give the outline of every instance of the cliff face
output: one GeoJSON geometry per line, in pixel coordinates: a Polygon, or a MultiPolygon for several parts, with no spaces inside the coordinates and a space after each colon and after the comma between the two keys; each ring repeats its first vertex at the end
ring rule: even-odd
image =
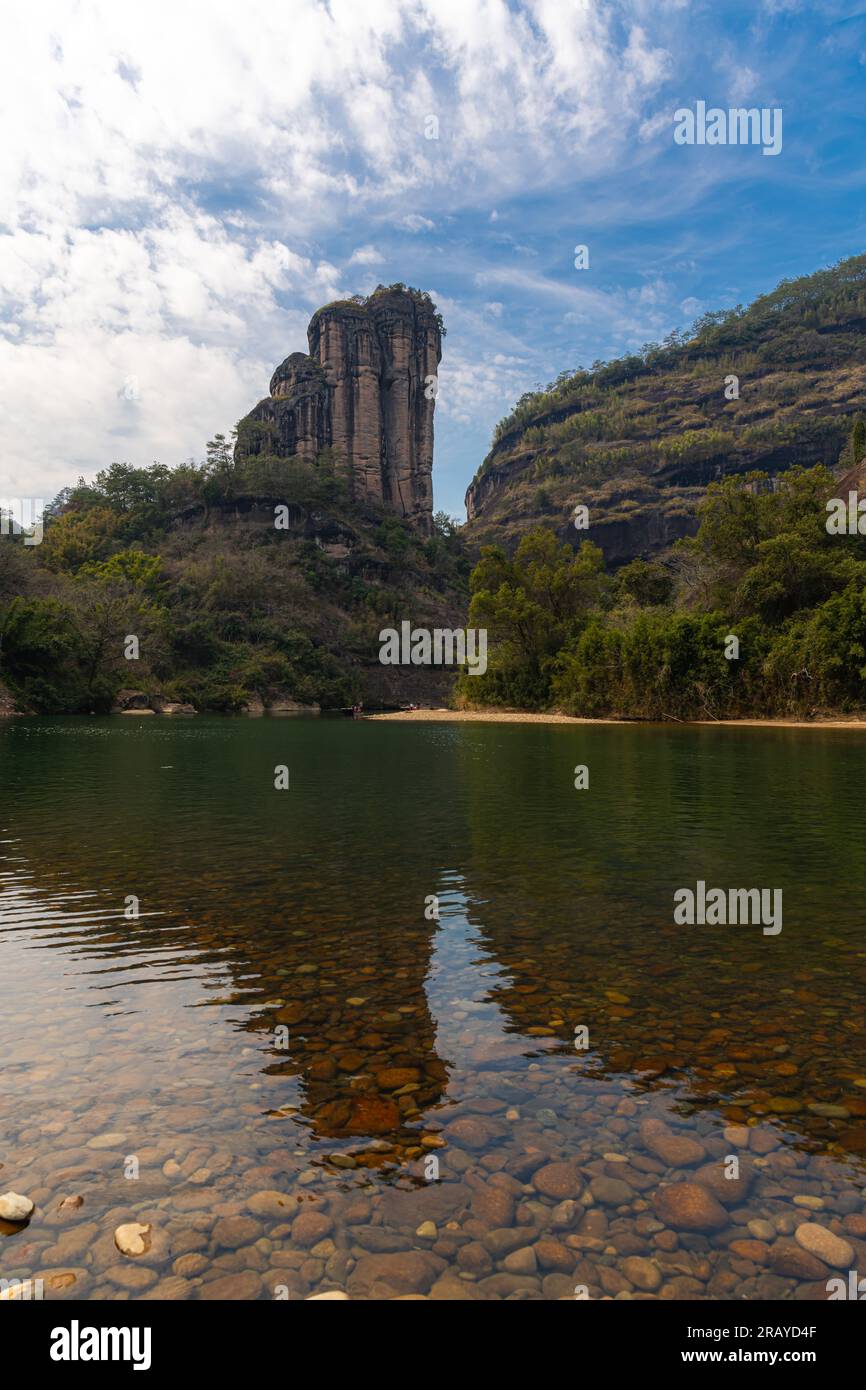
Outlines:
{"type": "Polygon", "coordinates": [[[241,458],[264,454],[296,458],[313,465],[324,450],[331,451],[337,469],[348,478],[353,497],[372,500],[415,522],[425,532],[431,528],[434,388],[428,380],[436,375],[441,355],[441,325],[434,306],[427,295],[401,288],[378,290],[367,298],[336,302],[315,312],[308,329],[309,354],[294,353],[277,368],[270,383],[270,394],[240,423],[236,451],[241,458]]]}
{"type": "Polygon", "coordinates": [[[467,491],[467,539],[475,546],[496,541],[512,550],[526,531],[542,523],[576,546],[588,539],[600,545],[610,565],[662,553],[677,539],[697,531],[699,505],[710,481],[759,469],[774,477],[794,465],[835,467],[855,416],[866,408],[866,256],[858,256],[826,271],[783,284],[748,308],[706,315],[689,335],[673,335],[670,343],[592,369],[564,375],[544,391],[526,395],[497,430],[492,448],[467,491]],[[575,530],[572,514],[577,503],[588,508],[589,530],[575,530]]]}

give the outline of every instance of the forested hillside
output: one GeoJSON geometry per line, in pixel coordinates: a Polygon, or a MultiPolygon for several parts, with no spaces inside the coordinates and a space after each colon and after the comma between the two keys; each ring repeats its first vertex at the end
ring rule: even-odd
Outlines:
{"type": "Polygon", "coordinates": [[[862,493],[866,426],[858,419],[848,448],[860,455],[860,464],[840,482],[824,467],[790,469],[773,489],[765,473],[711,483],[700,506],[697,536],[680,541],[662,562],[637,558],[610,574],[600,548],[588,540],[576,552],[546,527],[528,531],[510,558],[501,546],[486,547],[472,575],[471,622],[488,627],[491,657],[486,675],[461,677],[459,698],[468,704],[560,709],[572,715],[675,719],[806,716],[866,710],[866,539],[856,531],[835,533],[826,502],[837,493],[847,505],[849,487],[862,493]]]}
{"type": "Polygon", "coordinates": [[[646,346],[641,352],[583,370],[566,370],[543,391],[526,394],[496,429],[492,447],[467,492],[468,536],[476,544],[499,542],[511,550],[526,531],[541,521],[574,546],[588,538],[601,546],[610,564],[658,554],[676,539],[696,533],[698,507],[708,482],[758,469],[774,477],[794,465],[835,467],[850,461],[844,454],[854,414],[866,407],[866,259],[863,254],[807,277],[785,282],[747,307],[703,315],[689,331],[646,346]],[[576,532],[572,523],[575,505],[589,507],[590,531],[576,532]]]}
{"type": "Polygon", "coordinates": [[[138,468],[119,463],[64,492],[50,508],[42,544],[30,547],[8,535],[0,544],[0,679],[22,709],[57,713],[110,709],[119,691],[133,689],[155,699],[228,712],[289,702],[335,708],[359,699],[375,702],[442,698],[451,684],[447,671],[380,666],[378,631],[397,619],[458,625],[465,615],[466,563],[460,536],[446,517],[439,515],[429,538],[387,510],[353,499],[328,454],[311,466],[262,455],[236,463],[231,444],[219,436],[209,445],[206,463],[138,468]],[[137,637],[139,657],[129,660],[127,637],[137,637]]]}

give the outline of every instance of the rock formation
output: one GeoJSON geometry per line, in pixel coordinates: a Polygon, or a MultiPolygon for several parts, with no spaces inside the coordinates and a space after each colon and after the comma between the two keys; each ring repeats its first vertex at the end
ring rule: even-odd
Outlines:
{"type": "Polygon", "coordinates": [[[0,681],[0,718],[13,715],[18,712],[14,698],[4,684],[0,681]]]}
{"type": "MultiPolygon", "coordinates": [[[[700,507],[710,483],[759,471],[774,479],[792,467],[842,469],[853,461],[845,451],[856,416],[866,413],[866,256],[858,256],[814,275],[785,282],[747,307],[706,316],[690,334],[595,367],[563,373],[544,390],[526,393],[496,431],[493,444],[466,493],[467,525],[463,534],[471,548],[497,543],[511,552],[530,529],[542,524],[576,547],[587,539],[600,546],[610,567],[664,553],[677,540],[698,531],[700,507]],[[589,531],[578,530],[573,523],[574,506],[589,509],[589,531]],[[746,378],[731,362],[749,362],[746,378]]],[[[838,495],[846,496],[848,481],[842,477],[838,495]]]]}
{"type": "Polygon", "coordinates": [[[308,328],[309,354],[293,353],[273,372],[269,395],[240,423],[235,456],[241,461],[260,455],[293,458],[314,466],[325,453],[349,482],[353,497],[372,499],[429,532],[432,516],[433,410],[442,334],[440,319],[428,295],[401,287],[379,289],[368,297],[337,301],[316,311],[308,328]]]}

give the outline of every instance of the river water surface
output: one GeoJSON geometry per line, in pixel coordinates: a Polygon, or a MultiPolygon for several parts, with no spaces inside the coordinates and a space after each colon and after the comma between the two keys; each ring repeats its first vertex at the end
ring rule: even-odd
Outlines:
{"type": "Polygon", "coordinates": [[[328,1292],[359,1298],[827,1298],[828,1281],[866,1268],[866,932],[866,840],[863,833],[866,733],[777,729],[351,722],[336,719],[11,719],[0,725],[0,1186],[36,1203],[28,1225],[0,1222],[0,1278],[43,1278],[46,1298],[304,1298],[328,1292]],[[676,926],[673,894],[700,881],[711,887],[782,889],[783,931],[768,936],[760,925],[676,926]],[[114,1231],[128,1222],[144,1226],[141,1255],[121,1254],[114,1231]],[[588,768],[588,789],[575,789],[576,766],[588,768]],[[275,789],[276,768],[288,768],[288,790],[275,789]]]}

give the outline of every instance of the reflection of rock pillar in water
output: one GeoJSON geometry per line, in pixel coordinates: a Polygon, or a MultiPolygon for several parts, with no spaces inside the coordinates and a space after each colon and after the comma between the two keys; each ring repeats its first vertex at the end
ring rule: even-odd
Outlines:
{"type": "Polygon", "coordinates": [[[507,1020],[495,996],[509,981],[507,974],[488,950],[482,931],[470,918],[470,901],[460,887],[441,888],[439,897],[440,919],[434,940],[426,986],[429,1010],[436,1022],[436,1046],[440,1055],[469,1063],[483,1059],[503,1058],[521,1053],[523,1045],[520,1039],[508,1040],[507,1020]]]}
{"type": "MultiPolygon", "coordinates": [[[[285,963],[290,969],[291,986],[281,985],[286,1002],[267,1019],[257,1018],[254,1027],[285,1025],[289,1033],[288,1052],[275,1051],[268,1072],[299,1075],[299,1107],[315,1137],[396,1137],[405,1119],[416,1125],[421,1115],[440,1101],[448,1071],[436,1052],[435,1029],[423,990],[434,922],[420,926],[369,933],[348,931],[328,944],[328,966],[304,976],[310,946],[291,946],[285,963]]],[[[417,1142],[417,1135],[403,1131],[402,1144],[417,1142]]]]}

